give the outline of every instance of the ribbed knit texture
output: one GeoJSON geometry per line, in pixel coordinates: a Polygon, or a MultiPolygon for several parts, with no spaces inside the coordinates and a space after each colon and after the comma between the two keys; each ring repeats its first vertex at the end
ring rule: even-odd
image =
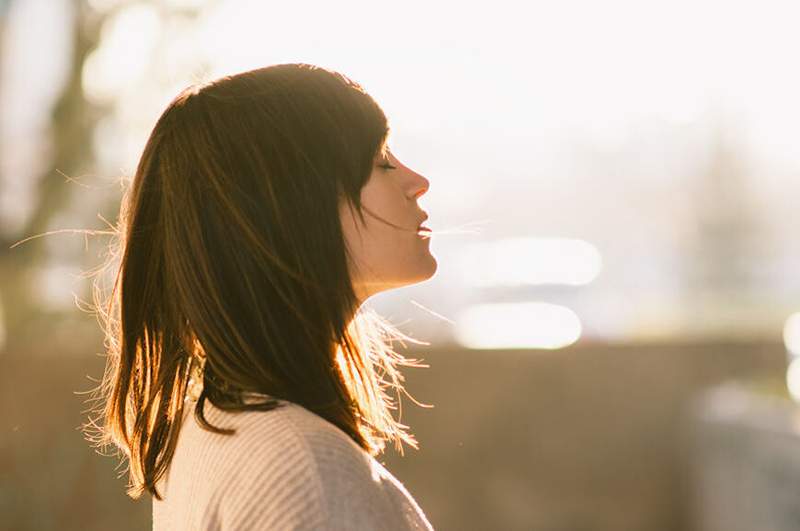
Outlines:
{"type": "Polygon", "coordinates": [[[188,404],[174,457],[167,475],[157,484],[164,501],[153,500],[153,527],[154,531],[207,530],[348,530],[431,530],[431,526],[418,504],[398,480],[340,429],[317,415],[296,404],[282,401],[282,407],[266,412],[251,411],[236,413],[219,410],[207,401],[205,405],[206,417],[213,426],[236,429],[235,435],[222,435],[203,430],[194,419],[194,403],[188,404]]]}

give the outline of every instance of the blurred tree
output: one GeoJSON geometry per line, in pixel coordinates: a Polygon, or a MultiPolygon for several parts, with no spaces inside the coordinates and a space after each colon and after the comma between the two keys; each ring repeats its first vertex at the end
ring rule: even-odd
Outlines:
{"type": "MultiPolygon", "coordinates": [[[[0,309],[6,309],[0,331],[5,327],[9,336],[0,358],[0,529],[129,530],[146,528],[149,523],[150,503],[134,503],[125,495],[124,482],[114,470],[115,460],[98,455],[90,449],[78,427],[86,421],[84,396],[73,395],[86,390],[86,374],[102,374],[103,359],[90,354],[100,343],[100,332],[91,337],[70,324],[66,342],[52,328],[69,313],[47,314],[38,287],[42,264],[61,265],[65,259],[60,248],[66,248],[67,260],[95,261],[82,252],[74,253],[70,249],[83,245],[68,234],[41,235],[53,231],[96,227],[95,210],[107,201],[116,211],[120,195],[96,193],[96,186],[79,187],[66,177],[80,182],[82,175],[96,173],[99,157],[94,152],[96,131],[102,130],[107,147],[117,148],[126,141],[124,132],[135,127],[123,122],[120,130],[107,131],[99,125],[122,105],[144,113],[138,101],[121,101],[133,92],[154,92],[154,80],[162,80],[169,64],[151,56],[144,58],[147,67],[139,88],[129,91],[111,90],[109,101],[92,99],[87,83],[85,66],[95,50],[103,50],[109,41],[123,42],[123,49],[107,47],[112,65],[124,64],[130,39],[112,35],[120,25],[114,23],[123,10],[147,5],[164,20],[191,14],[184,2],[148,0],[59,0],[70,5],[73,15],[58,22],[71,38],[67,72],[55,98],[48,95],[49,112],[44,129],[50,143],[42,152],[47,159],[34,177],[33,208],[21,227],[0,226],[0,309]]],[[[155,35],[154,55],[165,53],[158,45],[185,37],[165,24],[160,35],[155,35]]],[[[24,51],[26,62],[52,52],[44,41],[24,51]]],[[[0,33],[6,20],[2,17],[10,3],[0,0],[0,33]]],[[[105,79],[120,83],[117,72],[102,72],[105,79]]],[[[38,5],[50,10],[53,0],[38,0],[38,5]]],[[[141,27],[133,26],[134,38],[140,38],[141,27]]],[[[59,272],[58,282],[68,283],[70,279],[59,272]]],[[[7,132],[20,135],[24,128],[7,132]]],[[[105,244],[105,238],[98,238],[97,244],[105,244]]],[[[33,79],[39,86],[46,81],[33,79]]]]}
{"type": "Polygon", "coordinates": [[[91,160],[91,132],[101,113],[87,101],[83,94],[81,78],[84,61],[97,43],[104,15],[91,9],[84,0],[71,0],[75,14],[70,32],[73,45],[66,82],[51,112],[51,158],[44,173],[38,177],[33,213],[20,230],[11,232],[0,231],[0,301],[4,309],[5,329],[15,333],[9,335],[7,347],[9,351],[16,340],[21,340],[37,330],[36,322],[41,316],[33,288],[32,265],[44,255],[44,243],[40,237],[11,248],[15,242],[46,231],[49,220],[65,206],[69,197],[69,189],[61,172],[70,175],[80,170],[82,166],[91,160]]]}
{"type": "MultiPolygon", "coordinates": [[[[114,39],[113,31],[117,25],[108,23],[125,10],[149,5],[163,22],[161,33],[153,36],[154,42],[153,55],[164,52],[160,47],[185,38],[182,29],[191,26],[166,23],[194,20],[202,11],[201,6],[181,1],[164,2],[152,0],[107,0],[103,2],[91,2],[87,0],[64,0],[71,4],[74,15],[69,21],[72,47],[66,79],[50,113],[49,122],[50,149],[46,151],[50,158],[39,176],[34,193],[32,213],[20,229],[0,228],[0,309],[1,329],[10,331],[7,350],[13,350],[12,343],[22,344],[35,335],[51,316],[44,313],[36,283],[41,282],[40,267],[49,259],[44,239],[35,237],[51,230],[74,229],[78,227],[51,224],[59,214],[77,205],[97,205],[97,201],[119,202],[119,194],[105,197],[82,190],[80,203],[73,198],[76,186],[66,178],[93,172],[97,159],[93,149],[93,135],[101,119],[123,106],[142,106],[150,102],[124,101],[128,93],[114,93],[109,101],[98,101],[86,95],[85,64],[93,52],[114,39]],[[33,238],[17,245],[13,245],[27,238],[33,238]]],[[[154,57],[145,57],[147,66],[142,81],[155,86],[191,72],[193,57],[188,58],[188,67],[166,63],[154,57]]],[[[0,0],[0,13],[9,8],[9,0],[0,0]]],[[[84,220],[94,215],[83,211],[80,218],[84,220]]],[[[201,57],[198,64],[205,68],[201,57]]],[[[207,2],[203,9],[214,3],[207,2]]],[[[118,138],[110,142],[123,142],[118,138]]],[[[115,73],[103,73],[111,77],[115,73]]]]}

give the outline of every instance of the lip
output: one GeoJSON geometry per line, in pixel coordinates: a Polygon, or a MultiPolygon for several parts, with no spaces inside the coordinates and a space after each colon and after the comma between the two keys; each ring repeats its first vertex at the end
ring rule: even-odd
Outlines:
{"type": "Polygon", "coordinates": [[[429,217],[427,213],[425,213],[423,218],[420,221],[418,226],[418,230],[426,230],[430,231],[431,229],[428,228],[423,226],[422,224],[429,219],[429,217]]]}

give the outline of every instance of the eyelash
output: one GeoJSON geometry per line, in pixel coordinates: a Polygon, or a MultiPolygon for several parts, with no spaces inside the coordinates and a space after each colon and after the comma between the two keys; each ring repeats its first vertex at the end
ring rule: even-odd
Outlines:
{"type": "Polygon", "coordinates": [[[384,164],[379,164],[379,167],[389,170],[390,169],[397,169],[396,167],[388,163],[382,163],[384,164]]]}

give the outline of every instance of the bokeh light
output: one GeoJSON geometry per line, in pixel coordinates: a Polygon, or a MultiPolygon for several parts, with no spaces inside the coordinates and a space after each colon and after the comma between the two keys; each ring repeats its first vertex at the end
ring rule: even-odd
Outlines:
{"type": "Polygon", "coordinates": [[[481,304],[466,308],[456,319],[455,334],[456,341],[467,348],[478,349],[559,349],[570,345],[579,339],[581,332],[581,322],[577,315],[566,307],[554,304],[537,302],[505,303],[481,304]]]}
{"type": "Polygon", "coordinates": [[[787,350],[791,355],[800,357],[800,311],[789,316],[784,324],[783,333],[783,340],[787,350]]]}
{"type": "Polygon", "coordinates": [[[786,375],[786,382],[789,393],[793,400],[800,403],[800,358],[794,358],[789,364],[786,375]]]}

